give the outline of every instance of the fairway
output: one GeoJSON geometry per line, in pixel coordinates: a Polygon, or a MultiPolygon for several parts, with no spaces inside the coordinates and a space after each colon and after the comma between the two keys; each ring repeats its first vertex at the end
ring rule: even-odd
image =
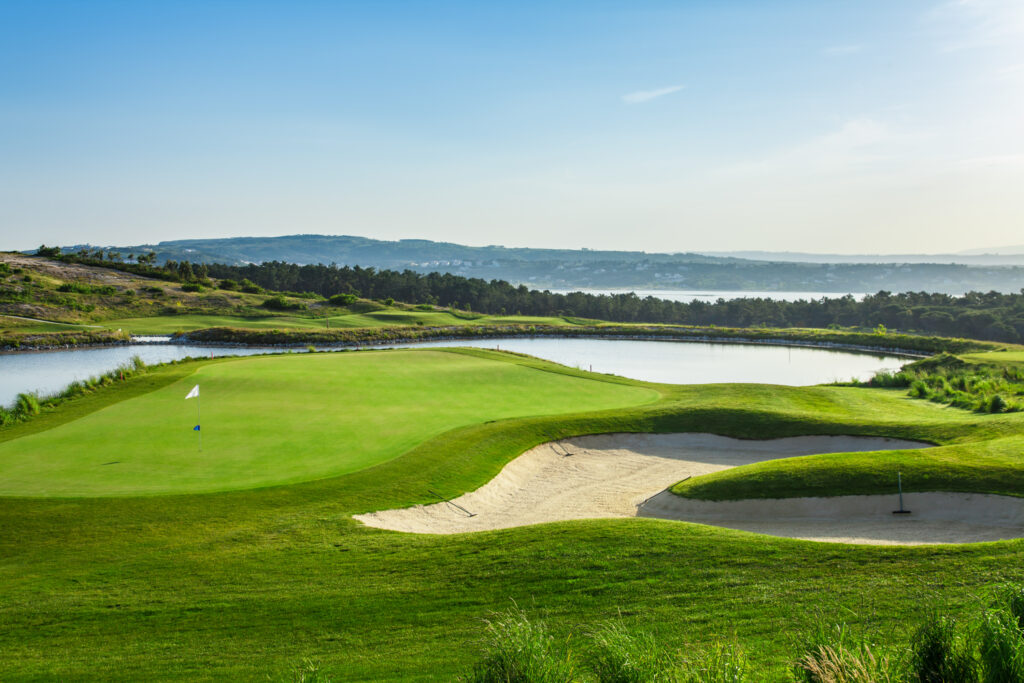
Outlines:
{"type": "MultiPolygon", "coordinates": [[[[348,313],[327,309],[324,313],[330,313],[329,320],[322,314],[314,316],[290,315],[284,314],[253,316],[198,314],[165,315],[150,317],[122,318],[102,321],[102,327],[113,330],[124,329],[135,335],[166,335],[214,327],[231,327],[264,330],[301,329],[309,330],[399,327],[404,326],[460,326],[509,324],[571,326],[575,325],[561,317],[525,316],[483,316],[459,317],[448,311],[430,311],[387,309],[365,313],[348,313]]],[[[51,328],[39,325],[49,331],[73,328],[64,326],[51,328]]]]}
{"type": "Polygon", "coordinates": [[[50,430],[0,443],[0,496],[113,496],[222,491],[298,482],[350,473],[394,458],[420,443],[456,427],[515,417],[591,411],[650,403],[659,397],[655,390],[527,367],[512,356],[499,361],[466,352],[406,350],[252,357],[202,365],[193,374],[143,396],[120,402],[50,430]],[[201,386],[203,452],[197,450],[196,401],[184,398],[195,383],[201,386]]]}

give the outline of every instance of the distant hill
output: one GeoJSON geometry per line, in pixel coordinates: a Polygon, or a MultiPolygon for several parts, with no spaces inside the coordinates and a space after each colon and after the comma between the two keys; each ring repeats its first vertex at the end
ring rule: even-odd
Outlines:
{"type": "Polygon", "coordinates": [[[1020,247],[1006,247],[998,250],[988,249],[971,250],[950,254],[825,254],[801,252],[732,251],[701,252],[710,256],[779,262],[824,263],[911,263],[985,265],[1024,265],[1024,246],[1020,247]]]}
{"type": "Polygon", "coordinates": [[[966,250],[958,253],[965,255],[988,255],[1015,256],[1024,260],[1024,245],[1016,245],[1012,246],[1008,246],[989,248],[966,250]]]}
{"type": "Polygon", "coordinates": [[[442,272],[488,280],[499,279],[540,289],[655,289],[830,292],[923,291],[959,294],[970,290],[1016,292],[1024,288],[1024,268],[1019,265],[968,265],[938,261],[938,257],[898,257],[900,262],[828,262],[825,256],[758,252],[717,253],[713,254],[516,248],[493,246],[477,247],[425,240],[384,241],[354,236],[294,235],[290,236],[179,240],[131,246],[76,245],[61,248],[66,251],[105,249],[126,255],[152,252],[160,263],[168,260],[237,265],[275,261],[299,264],[335,264],[429,273],[442,272]],[[912,262],[910,258],[936,258],[933,262],[912,262]],[[817,262],[796,257],[815,257],[817,262]]]}

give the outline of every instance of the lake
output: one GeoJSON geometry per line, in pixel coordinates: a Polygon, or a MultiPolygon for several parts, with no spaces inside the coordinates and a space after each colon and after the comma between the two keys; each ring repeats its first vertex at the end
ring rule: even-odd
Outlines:
{"type": "MultiPolygon", "coordinates": [[[[825,298],[842,298],[848,294],[843,292],[820,292],[754,291],[720,290],[684,290],[662,289],[551,289],[553,293],[566,294],[577,291],[589,294],[599,295],[603,294],[612,295],[634,293],[641,299],[651,296],[656,298],[685,303],[696,301],[712,303],[721,298],[727,300],[742,298],[761,298],[781,301],[818,300],[825,298]]],[[[857,300],[861,300],[868,294],[862,293],[848,293],[857,300]]]]}
{"type": "MultiPolygon", "coordinates": [[[[858,353],[828,349],[766,345],[541,337],[435,341],[363,347],[372,348],[466,346],[507,350],[533,355],[573,367],[649,381],[682,384],[734,382],[754,382],[796,386],[817,384],[854,378],[866,379],[879,370],[896,370],[910,359],[890,355],[858,353]]],[[[10,405],[18,393],[33,391],[43,394],[59,391],[74,380],[81,380],[112,370],[138,354],[148,365],[190,357],[210,357],[267,353],[305,352],[305,349],[217,347],[170,343],[138,343],[119,347],[0,354],[0,405],[10,405]]]]}

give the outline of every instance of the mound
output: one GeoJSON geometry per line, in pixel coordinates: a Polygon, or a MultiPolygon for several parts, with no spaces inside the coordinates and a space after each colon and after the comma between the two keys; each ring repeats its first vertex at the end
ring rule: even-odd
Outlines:
{"type": "Polygon", "coordinates": [[[808,436],[759,441],[734,439],[710,434],[610,434],[583,437],[540,445],[510,462],[491,482],[452,501],[359,515],[355,518],[370,526],[416,533],[445,534],[496,529],[563,520],[636,516],[647,500],[683,478],[770,459],[824,453],[922,448],[927,444],[886,438],[839,436],[808,436]]]}

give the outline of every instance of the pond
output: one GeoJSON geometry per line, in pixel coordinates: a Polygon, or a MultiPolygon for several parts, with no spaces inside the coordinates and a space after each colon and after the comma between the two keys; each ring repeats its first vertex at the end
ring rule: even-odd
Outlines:
{"type": "MultiPolygon", "coordinates": [[[[895,370],[909,360],[901,357],[817,348],[766,345],[542,337],[538,338],[506,338],[475,340],[449,340],[370,346],[364,348],[467,346],[508,350],[533,355],[573,367],[649,381],[682,384],[734,382],[750,382],[802,386],[855,378],[866,379],[879,370],[895,370]]],[[[148,365],[190,357],[208,357],[270,353],[302,352],[306,350],[274,347],[217,347],[148,341],[119,347],[0,354],[0,405],[10,405],[18,393],[34,391],[42,395],[58,391],[74,380],[81,380],[112,370],[138,354],[148,365]]]]}

